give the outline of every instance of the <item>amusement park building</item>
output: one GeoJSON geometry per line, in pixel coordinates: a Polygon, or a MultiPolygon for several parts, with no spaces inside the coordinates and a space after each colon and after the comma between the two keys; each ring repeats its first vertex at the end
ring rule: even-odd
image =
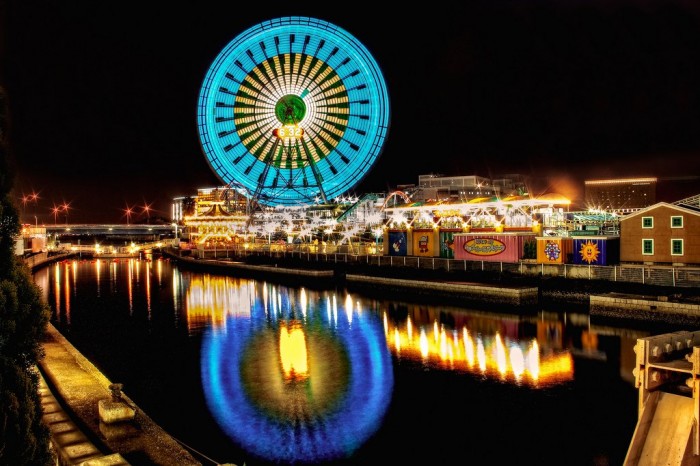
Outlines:
{"type": "MultiPolygon", "coordinates": [[[[490,180],[477,177],[448,177],[449,184],[467,189],[464,193],[469,199],[452,196],[439,200],[415,200],[404,192],[396,191],[389,193],[367,193],[360,197],[342,197],[328,203],[319,203],[307,206],[252,206],[250,202],[226,187],[199,189],[197,197],[182,197],[174,200],[173,212],[182,214],[181,218],[175,220],[184,226],[183,235],[192,243],[200,245],[254,241],[255,237],[284,240],[297,243],[325,237],[343,242],[359,237],[377,238],[400,234],[408,244],[407,253],[412,255],[414,238],[434,238],[433,244],[442,244],[455,233],[466,232],[532,236],[543,231],[549,232],[564,225],[569,200],[559,195],[546,195],[535,199],[525,195],[513,195],[501,197],[496,195],[482,196],[494,192],[490,180]],[[487,190],[470,191],[468,187],[479,188],[469,180],[490,185],[487,190]]],[[[437,247],[427,247],[417,239],[415,250],[427,255],[439,252],[437,247]]],[[[389,241],[384,241],[385,250],[389,241]]]]}

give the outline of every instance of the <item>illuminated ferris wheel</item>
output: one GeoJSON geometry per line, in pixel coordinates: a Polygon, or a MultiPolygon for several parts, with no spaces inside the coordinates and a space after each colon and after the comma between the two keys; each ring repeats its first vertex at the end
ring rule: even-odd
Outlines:
{"type": "Polygon", "coordinates": [[[389,98],[382,73],[371,54],[353,35],[333,24],[314,18],[293,16],[265,21],[246,30],[225,46],[210,66],[200,91],[197,114],[198,131],[203,151],[210,166],[225,185],[240,184],[255,201],[265,205],[294,205],[324,202],[348,192],[362,180],[381,153],[389,128],[389,98]]]}

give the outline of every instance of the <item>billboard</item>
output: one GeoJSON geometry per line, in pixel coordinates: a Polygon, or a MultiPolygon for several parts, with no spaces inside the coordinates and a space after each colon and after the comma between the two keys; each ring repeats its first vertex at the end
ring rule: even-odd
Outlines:
{"type": "Polygon", "coordinates": [[[454,258],[462,260],[484,261],[507,262],[517,262],[523,257],[523,246],[525,241],[533,237],[532,235],[510,234],[492,234],[494,235],[476,233],[472,234],[454,234],[454,258]]]}

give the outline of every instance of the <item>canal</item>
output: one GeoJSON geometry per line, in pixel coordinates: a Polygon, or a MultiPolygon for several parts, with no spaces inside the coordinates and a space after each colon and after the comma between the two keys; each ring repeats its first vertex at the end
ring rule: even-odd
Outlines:
{"type": "MultiPolygon", "coordinates": [[[[637,421],[637,390],[633,387],[634,347],[637,338],[678,329],[657,324],[630,328],[592,321],[587,313],[564,308],[522,312],[516,308],[484,310],[358,294],[308,281],[308,286],[290,286],[268,281],[191,271],[165,259],[149,257],[143,260],[67,260],[39,270],[33,275],[52,311],[51,323],[113,382],[122,383],[127,396],[206,465],[228,463],[250,466],[280,464],[348,465],[353,464],[514,464],[606,466],[622,464],[637,421]]],[[[136,465],[139,458],[125,458],[136,465]]]]}

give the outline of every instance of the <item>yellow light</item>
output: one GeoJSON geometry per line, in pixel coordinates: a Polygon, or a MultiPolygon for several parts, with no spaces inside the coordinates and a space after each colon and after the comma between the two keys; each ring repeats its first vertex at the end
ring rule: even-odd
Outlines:
{"type": "Polygon", "coordinates": [[[308,366],[307,351],[304,332],[300,325],[294,325],[289,329],[283,324],[280,329],[280,358],[285,379],[293,381],[308,379],[308,366]]]}

